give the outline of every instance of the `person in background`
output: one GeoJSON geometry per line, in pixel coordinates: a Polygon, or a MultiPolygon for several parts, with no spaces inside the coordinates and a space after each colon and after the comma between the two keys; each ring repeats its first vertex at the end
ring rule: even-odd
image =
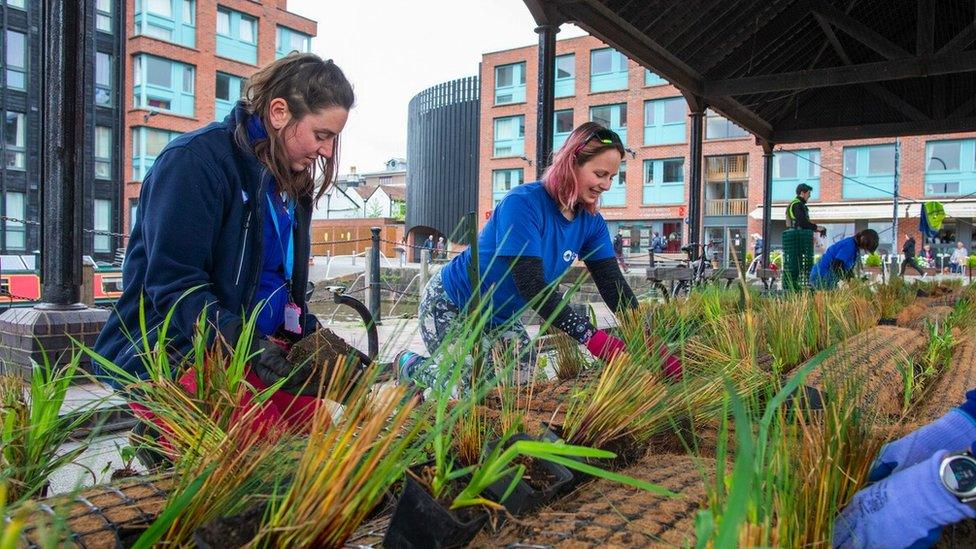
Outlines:
{"type": "Polygon", "coordinates": [[[627,266],[624,254],[624,244],[622,232],[618,232],[613,241],[613,248],[616,259],[620,267],[623,271],[625,273],[629,272],[629,267],[627,266]]]}
{"type": "MultiPolygon", "coordinates": [[[[469,306],[474,292],[469,266],[478,268],[481,296],[490,296],[487,314],[491,315],[480,341],[482,349],[493,349],[498,342],[519,349],[516,382],[527,383],[536,376],[535,347],[519,318],[527,304],[543,319],[585,346],[597,358],[608,361],[626,349],[623,341],[590,323],[589,319],[563,304],[564,299],[555,285],[578,258],[583,261],[607,306],[615,313],[637,307],[637,299],[620,270],[606,222],[598,210],[601,195],[609,189],[626,151],[618,134],[594,122],[586,122],[575,129],[556,153],[540,181],[522,184],[507,192],[478,236],[478,256],[473,255],[470,248],[458,255],[432,277],[423,292],[419,309],[420,330],[428,352],[435,357],[457,326],[470,315],[469,306]]],[[[396,360],[399,381],[426,387],[436,387],[438,369],[424,357],[404,350],[396,360]]],[[[662,371],[668,376],[679,377],[682,365],[661,346],[662,371]]],[[[493,355],[488,352],[482,375],[494,374],[493,355]]],[[[465,364],[461,382],[470,381],[472,364],[465,364]]]]}
{"type": "Polygon", "coordinates": [[[950,258],[951,273],[963,273],[967,263],[968,257],[968,252],[961,241],[956,242],[956,248],[953,252],[950,258]]]}
{"type": "Polygon", "coordinates": [[[820,232],[825,231],[825,228],[812,223],[809,218],[809,212],[807,203],[813,190],[811,186],[801,182],[796,189],[796,196],[787,207],[786,213],[787,223],[790,228],[802,229],[820,232]]]}
{"type": "Polygon", "coordinates": [[[920,257],[920,258],[924,263],[924,267],[929,268],[935,268],[935,256],[931,248],[931,244],[924,244],[920,257]]]}
{"type": "Polygon", "coordinates": [[[433,252],[434,244],[432,235],[429,235],[422,245],[422,253],[425,254],[428,260],[433,260],[433,252]]]}
{"type": "Polygon", "coordinates": [[[916,242],[914,238],[911,234],[906,234],[905,238],[905,242],[902,249],[904,256],[903,260],[901,264],[899,276],[903,277],[907,267],[911,267],[917,272],[924,277],[925,274],[919,267],[916,260],[916,242]]]}
{"type": "Polygon", "coordinates": [[[440,236],[436,244],[437,259],[446,259],[446,247],[444,237],[440,236]]]}
{"type": "Polygon", "coordinates": [[[968,390],[965,402],[938,419],[882,447],[869,472],[869,485],[858,491],[834,522],[833,546],[840,549],[930,547],[938,541],[943,527],[968,519],[976,518],[976,460],[973,456],[973,445],[976,440],[976,390],[968,390]]]}
{"type": "Polygon", "coordinates": [[[665,239],[658,233],[660,232],[655,231],[651,240],[650,245],[652,250],[655,254],[659,253],[663,253],[666,247],[667,243],[665,239]]]}
{"type": "Polygon", "coordinates": [[[842,239],[830,246],[811,270],[809,282],[813,288],[822,289],[832,289],[836,287],[839,280],[853,277],[853,270],[859,259],[859,250],[869,253],[875,252],[879,243],[879,237],[876,231],[867,229],[857,233],[853,236],[842,239]]]}
{"type": "MultiPolygon", "coordinates": [[[[308,279],[311,213],[315,203],[336,180],[340,136],[354,102],[353,88],[334,62],[309,54],[292,53],[253,73],[240,99],[226,119],[178,136],[161,151],[143,182],[139,199],[139,216],[129,239],[123,271],[124,291],[95,343],[94,350],[136,378],[147,379],[141,339],[149,346],[157,345],[158,326],[169,321],[167,349],[174,358],[189,355],[199,318],[211,328],[211,343],[219,337],[233,347],[241,336],[245,314],[257,314],[256,329],[245,379],[258,392],[286,378],[283,386],[263,405],[261,417],[268,422],[300,426],[314,413],[320,365],[295,365],[286,360],[289,346],[318,329],[318,321],[308,310],[305,294],[308,279]]],[[[142,423],[157,422],[144,406],[130,404],[142,423]]],[[[122,381],[102,370],[100,378],[123,391],[122,381]]],[[[190,391],[197,381],[190,372],[178,381],[190,391]]]]}

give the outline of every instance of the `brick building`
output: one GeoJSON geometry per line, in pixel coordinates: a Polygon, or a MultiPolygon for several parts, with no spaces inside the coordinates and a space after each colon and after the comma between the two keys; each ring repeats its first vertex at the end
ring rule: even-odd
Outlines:
{"type": "MultiPolygon", "coordinates": [[[[595,38],[586,36],[557,41],[553,149],[557,150],[572,129],[587,120],[596,120],[620,133],[629,150],[610,190],[602,196],[601,210],[612,232],[623,231],[630,253],[645,253],[655,231],[669,239],[669,251],[676,251],[687,237],[688,108],[678,89],[595,38]]],[[[892,248],[892,201],[895,178],[896,139],[868,139],[796,144],[776,148],[773,173],[772,244],[779,247],[785,223],[785,208],[798,184],[805,181],[814,188],[810,206],[811,219],[829,229],[826,244],[868,227],[879,231],[883,250],[892,248]]],[[[535,158],[538,58],[536,45],[484,54],[481,66],[481,134],[478,201],[481,223],[511,186],[536,179],[535,158]]],[[[748,133],[711,110],[706,117],[703,153],[703,238],[721,259],[729,258],[730,245],[744,244],[750,234],[761,232],[763,176],[762,149],[748,133]]],[[[920,200],[941,200],[946,206],[945,243],[935,247],[951,247],[957,238],[972,248],[976,210],[976,133],[902,137],[898,141],[900,234],[917,233],[920,200]]]]}
{"type": "Polygon", "coordinates": [[[294,50],[310,52],[311,39],[318,32],[316,22],[287,11],[284,0],[126,0],[128,38],[126,46],[124,93],[120,94],[125,106],[125,227],[131,227],[131,220],[136,216],[140,185],[156,156],[168,142],[180,134],[224,118],[240,96],[244,80],[259,68],[294,50]]]}

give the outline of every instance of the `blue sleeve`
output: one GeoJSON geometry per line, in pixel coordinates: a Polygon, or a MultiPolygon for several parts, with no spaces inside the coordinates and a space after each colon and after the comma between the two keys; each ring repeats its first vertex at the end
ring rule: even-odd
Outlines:
{"type": "Polygon", "coordinates": [[[526,195],[520,194],[512,194],[503,199],[492,215],[496,216],[495,237],[496,255],[502,257],[542,257],[541,245],[542,221],[538,212],[526,195]]]}
{"type": "Polygon", "coordinates": [[[590,225],[590,229],[580,250],[580,259],[587,261],[596,261],[615,257],[613,246],[605,219],[601,215],[597,214],[590,225]]]}
{"type": "Polygon", "coordinates": [[[839,250],[836,259],[842,262],[845,269],[850,269],[854,267],[858,256],[856,244],[853,238],[845,239],[845,240],[839,250]]]}
{"type": "Polygon", "coordinates": [[[187,147],[178,147],[166,151],[157,159],[142,190],[140,213],[147,258],[146,271],[142,280],[143,290],[157,313],[163,316],[175,308],[171,326],[188,339],[192,338],[198,316],[206,309],[209,322],[227,336],[237,337],[232,326],[241,324],[241,316],[219,306],[218,299],[210,287],[212,281],[208,268],[212,260],[212,250],[217,246],[225,200],[229,200],[229,187],[213,166],[187,147]]]}

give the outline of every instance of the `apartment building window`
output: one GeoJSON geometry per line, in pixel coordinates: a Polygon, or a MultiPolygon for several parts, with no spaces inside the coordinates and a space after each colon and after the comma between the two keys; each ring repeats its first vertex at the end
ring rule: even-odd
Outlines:
{"type": "Polygon", "coordinates": [[[705,157],[705,216],[721,216],[725,215],[742,216],[747,214],[748,188],[748,154],[713,156],[705,157]]]}
{"type": "Polygon", "coordinates": [[[216,75],[215,98],[215,119],[221,121],[232,111],[236,103],[242,94],[245,80],[243,78],[225,73],[217,72],[216,75]]]}
{"type": "Polygon", "coordinates": [[[95,176],[99,179],[111,179],[112,155],[112,136],[110,128],[101,126],[95,126],[95,145],[94,149],[95,163],[95,176]]]}
{"type": "Polygon", "coordinates": [[[159,57],[144,54],[134,57],[134,90],[136,107],[167,111],[186,116],[193,116],[195,111],[194,82],[195,70],[193,66],[159,57]]]}
{"type": "Polygon", "coordinates": [[[494,150],[493,155],[497,157],[508,156],[520,156],[524,154],[524,138],[525,130],[524,115],[496,118],[494,121],[494,150]]]}
{"type": "Polygon", "coordinates": [[[960,140],[930,141],[926,143],[925,163],[925,196],[940,196],[969,195],[976,192],[976,140],[972,139],[960,140]]]}
{"type": "Polygon", "coordinates": [[[664,159],[653,159],[644,161],[643,196],[642,203],[646,205],[679,204],[684,202],[684,158],[666,158],[664,159]]]}
{"type": "Polygon", "coordinates": [[[655,73],[649,70],[645,70],[645,86],[656,86],[667,85],[669,82],[655,73]]]}
{"type": "Polygon", "coordinates": [[[26,0],[5,0],[3,3],[10,7],[18,8],[24,10],[26,5],[26,0]]]}
{"type": "Polygon", "coordinates": [[[220,6],[217,11],[216,29],[217,33],[216,50],[217,55],[223,57],[255,65],[257,61],[257,19],[246,14],[220,6]]]}
{"type": "Polygon", "coordinates": [[[110,54],[102,52],[96,52],[95,75],[95,104],[98,106],[111,106],[113,102],[112,83],[113,77],[112,57],[110,54]]]}
{"type": "Polygon", "coordinates": [[[591,50],[590,63],[590,91],[594,93],[617,90],[627,89],[628,64],[627,58],[622,54],[611,48],[591,50]]]}
{"type": "Polygon", "coordinates": [[[845,176],[842,187],[842,198],[847,199],[861,199],[890,198],[894,191],[894,166],[895,148],[894,144],[867,146],[843,147],[843,172],[845,176]]]}
{"type": "Polygon", "coordinates": [[[591,107],[590,112],[590,120],[600,124],[614,131],[620,136],[621,140],[625,147],[627,143],[627,110],[625,102],[624,104],[604,105],[591,107]]]}
{"type": "Polygon", "coordinates": [[[706,112],[705,135],[705,139],[709,140],[716,139],[723,139],[747,137],[750,134],[745,130],[719,114],[708,108],[706,112]]]}
{"type": "Polygon", "coordinates": [[[26,117],[24,113],[10,112],[5,112],[5,119],[4,135],[5,149],[5,155],[4,164],[7,169],[20,170],[25,170],[26,162],[26,117]]]}
{"type": "MultiPolygon", "coordinates": [[[[26,231],[24,222],[8,220],[4,222],[5,238],[5,246],[8,251],[15,250],[24,250],[26,247],[26,231]]],[[[4,215],[17,219],[26,219],[26,207],[25,194],[20,192],[5,192],[5,204],[4,215]]]]}
{"type": "Polygon", "coordinates": [[[136,225],[138,218],[138,198],[130,198],[129,201],[129,233],[131,233],[136,225]]]}
{"type": "Polygon", "coordinates": [[[685,123],[686,107],[684,99],[680,97],[644,101],[644,145],[654,145],[680,143],[685,142],[685,123]]]}
{"type": "Polygon", "coordinates": [[[568,54],[555,57],[555,69],[554,98],[567,97],[575,95],[575,54],[568,54]]]}
{"type": "Polygon", "coordinates": [[[810,200],[820,200],[820,149],[806,149],[804,150],[782,151],[774,152],[773,161],[772,186],[772,201],[791,201],[795,196],[796,187],[802,183],[812,186],[810,200]]]}
{"type": "Polygon", "coordinates": [[[523,183],[523,169],[519,168],[515,169],[507,169],[493,170],[492,175],[492,185],[493,207],[497,205],[511,189],[523,183]]]}
{"type": "Polygon", "coordinates": [[[495,66],[495,96],[494,105],[500,105],[525,102],[525,62],[495,66]]]}
{"type": "Polygon", "coordinates": [[[294,51],[306,53],[311,52],[311,36],[289,28],[278,25],[276,33],[276,59],[279,59],[294,51]]]}
{"type": "Polygon", "coordinates": [[[621,162],[617,173],[612,178],[610,188],[600,195],[600,200],[601,206],[606,206],[613,207],[626,205],[626,162],[621,162]]]}
{"type": "MultiPolygon", "coordinates": [[[[94,230],[108,232],[111,230],[112,209],[112,201],[103,199],[94,199],[94,213],[93,218],[94,230]]],[[[104,234],[95,234],[93,237],[93,250],[97,253],[107,253],[111,251],[111,237],[104,234]]]]}
{"type": "Polygon", "coordinates": [[[112,0],[97,0],[96,5],[96,29],[102,31],[110,33],[112,32],[112,0]]]}
{"type": "Polygon", "coordinates": [[[137,0],[135,8],[135,35],[142,35],[193,48],[195,44],[196,31],[195,24],[195,0],[137,0]]]}
{"type": "Polygon", "coordinates": [[[26,76],[27,60],[26,37],[24,33],[19,32],[8,29],[5,34],[5,51],[6,69],[6,86],[11,89],[26,90],[26,76]]]}
{"type": "Polygon", "coordinates": [[[160,153],[167,144],[181,134],[181,133],[145,127],[138,127],[133,129],[133,180],[142,181],[160,153]]]}
{"type": "Polygon", "coordinates": [[[554,128],[553,143],[552,147],[553,151],[558,150],[564,143],[574,128],[573,122],[573,109],[554,111],[554,128]]]}

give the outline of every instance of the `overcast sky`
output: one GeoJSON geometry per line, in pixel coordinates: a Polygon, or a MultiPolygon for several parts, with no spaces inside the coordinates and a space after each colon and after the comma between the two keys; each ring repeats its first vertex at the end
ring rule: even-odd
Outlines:
{"type": "MultiPolygon", "coordinates": [[[[288,10],[318,22],[318,36],[312,40],[312,51],[325,58],[332,58],[353,84],[356,95],[356,103],[342,136],[340,173],[347,173],[350,166],[355,166],[359,172],[379,171],[387,158],[406,156],[407,110],[410,99],[419,92],[438,83],[476,74],[483,53],[536,44],[539,36],[533,32],[535,25],[522,0],[349,0],[340,2],[317,0],[288,0],[288,10]]],[[[585,34],[576,27],[564,25],[557,37],[561,39],[585,34]]]]}

